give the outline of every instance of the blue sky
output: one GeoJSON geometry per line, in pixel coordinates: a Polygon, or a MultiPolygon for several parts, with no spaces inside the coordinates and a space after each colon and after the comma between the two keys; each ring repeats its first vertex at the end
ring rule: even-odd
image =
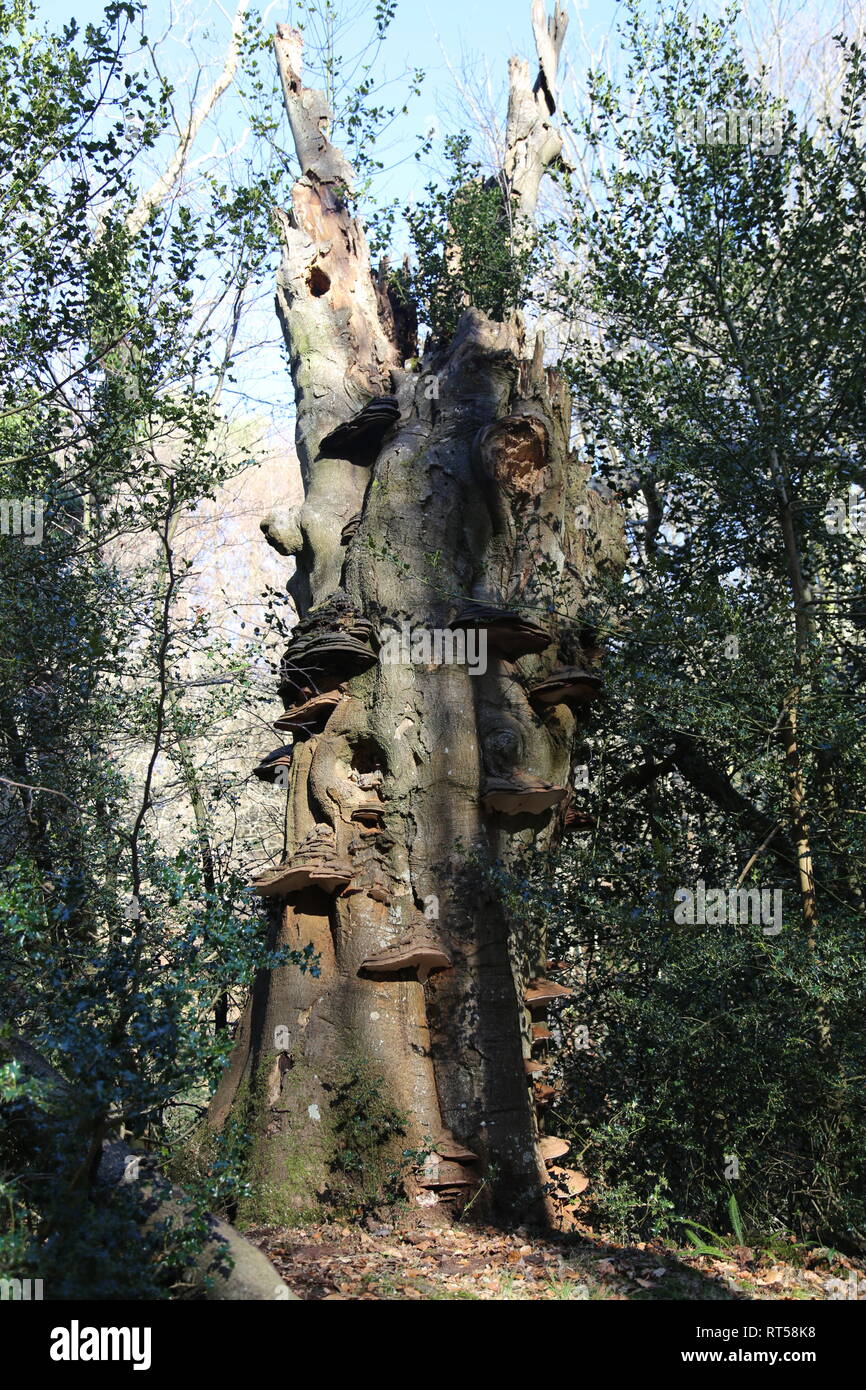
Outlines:
{"type": "MultiPolygon", "coordinates": [[[[504,117],[508,57],[515,52],[535,59],[530,17],[530,0],[397,0],[396,14],[374,68],[387,82],[381,99],[399,105],[407,90],[402,73],[417,66],[426,72],[421,96],[412,101],[410,116],[389,134],[383,153],[389,165],[388,195],[406,197],[425,183],[425,171],[413,159],[418,134],[434,125],[438,132],[469,124],[470,118],[461,112],[455,88],[455,74],[467,75],[474,88],[486,88],[489,102],[504,117]]],[[[159,52],[164,73],[183,94],[195,69],[190,48],[211,61],[214,73],[227,38],[235,0],[149,0],[145,29],[152,40],[168,29],[173,16],[175,36],[164,40],[159,52]]],[[[594,43],[613,30],[618,7],[617,0],[565,0],[570,20],[566,52],[578,60],[581,27],[594,43]]],[[[359,49],[371,31],[377,0],[332,0],[339,14],[348,18],[336,46],[346,58],[359,49]]],[[[80,0],[72,7],[57,0],[37,0],[38,11],[53,26],[67,22],[71,11],[80,24],[102,16],[102,0],[80,0]]],[[[292,0],[259,0],[258,8],[270,31],[279,21],[304,22],[304,6],[292,0]]],[[[230,93],[222,101],[224,127],[236,128],[230,93]]]]}
{"type": "MultiPolygon", "coordinates": [[[[535,61],[529,0],[398,0],[395,18],[376,57],[374,72],[386,82],[379,98],[384,105],[400,107],[406,97],[405,71],[420,67],[426,72],[421,95],[411,101],[409,117],[399,119],[376,151],[387,167],[374,189],[379,202],[405,201],[423,195],[424,186],[441,166],[442,135],[473,126],[473,118],[456,92],[464,77],[487,109],[504,122],[507,94],[507,65],[510,54],[519,53],[535,61]],[[414,157],[420,135],[433,126],[438,133],[430,158],[419,163],[414,157]]],[[[210,85],[222,65],[236,0],[149,0],[145,29],[149,41],[156,43],[160,69],[176,89],[178,118],[185,119],[195,100],[194,81],[199,79],[198,95],[210,85]]],[[[264,407],[268,415],[288,405],[285,366],[277,348],[278,329],[272,305],[271,275],[266,276],[267,292],[245,313],[246,336],[251,349],[244,355],[234,404],[242,410],[264,407]]],[[[240,143],[242,154],[250,148],[242,143],[248,120],[236,90],[229,89],[193,149],[194,159],[240,143]]],[[[343,28],[336,41],[337,52],[346,59],[357,53],[373,31],[376,0],[333,0],[343,28]]],[[[596,40],[613,27],[617,0],[569,0],[569,50],[577,56],[582,27],[596,40]]],[[[80,25],[101,18],[105,5],[99,0],[78,0],[73,6],[53,0],[36,0],[39,12],[52,28],[66,24],[72,11],[80,25]]],[[[294,0],[258,0],[269,33],[280,21],[305,22],[304,5],[294,0]]],[[[152,168],[141,170],[141,186],[148,186],[164,162],[166,146],[154,152],[152,168]]],[[[399,233],[394,251],[403,250],[399,233]]]]}
{"type": "MultiPolygon", "coordinates": [[[[535,61],[529,0],[397,0],[396,17],[375,63],[375,74],[386,81],[381,103],[399,107],[406,98],[405,70],[421,67],[426,75],[421,94],[376,149],[387,168],[374,188],[378,201],[401,204],[422,196],[425,185],[443,166],[441,138],[447,133],[475,127],[471,101],[476,97],[482,111],[505,123],[508,57],[515,52],[535,61]],[[429,157],[420,163],[414,158],[419,135],[433,126],[439,136],[429,157]],[[460,96],[461,82],[469,91],[460,96]]],[[[198,93],[210,86],[223,60],[236,0],[149,0],[145,30],[151,40],[158,40],[159,67],[176,89],[178,118],[184,121],[195,99],[194,82],[199,81],[198,93]]],[[[277,347],[278,331],[273,308],[271,267],[264,267],[266,288],[255,305],[248,305],[243,319],[247,346],[235,400],[238,411],[263,409],[272,416],[289,407],[285,367],[277,347]]],[[[574,111],[574,96],[569,94],[568,68],[583,76],[592,52],[614,37],[620,0],[564,0],[570,19],[565,48],[565,107],[574,111]]],[[[223,99],[193,150],[193,168],[197,159],[215,160],[229,182],[249,152],[248,115],[235,87],[223,99]]],[[[331,0],[343,27],[335,47],[342,58],[352,58],[372,31],[377,0],[331,0]]],[[[842,0],[776,0],[785,19],[787,35],[810,47],[812,12],[831,25],[842,0]]],[[[50,25],[60,27],[74,13],[80,24],[102,16],[103,0],[35,0],[40,13],[50,25]]],[[[306,19],[302,0],[258,0],[269,32],[280,20],[296,24],[306,19]]],[[[144,187],[162,170],[171,140],[153,153],[152,167],[140,171],[144,187]]],[[[752,16],[764,24],[771,14],[768,0],[752,0],[752,16]]],[[[690,9],[718,11],[723,0],[682,0],[690,9]]],[[[399,255],[403,248],[399,232],[393,250],[399,255]]]]}

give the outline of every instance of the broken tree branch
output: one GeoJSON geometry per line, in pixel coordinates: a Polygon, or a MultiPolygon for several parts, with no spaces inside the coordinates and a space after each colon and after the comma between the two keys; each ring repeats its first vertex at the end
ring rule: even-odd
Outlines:
{"type": "Polygon", "coordinates": [[[533,85],[531,81],[529,62],[513,56],[509,62],[509,97],[506,131],[506,146],[503,170],[507,190],[516,202],[517,219],[525,236],[534,219],[541,180],[547,169],[562,158],[563,137],[550,120],[556,108],[555,96],[559,59],[568,21],[565,10],[557,2],[553,15],[546,18],[543,0],[533,0],[532,19],[540,71],[533,85]]]}

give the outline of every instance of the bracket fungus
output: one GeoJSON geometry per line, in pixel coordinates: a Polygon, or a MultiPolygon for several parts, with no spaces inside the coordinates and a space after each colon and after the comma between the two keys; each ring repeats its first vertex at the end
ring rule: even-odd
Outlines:
{"type": "Polygon", "coordinates": [[[358,511],[346,522],[341,531],[340,540],[341,546],[348,546],[354,537],[360,525],[363,518],[363,512],[358,511]]]}
{"type": "Polygon", "coordinates": [[[363,961],[359,969],[367,974],[392,976],[407,971],[414,971],[418,980],[424,983],[433,972],[451,969],[452,961],[432,934],[411,933],[392,946],[384,948],[363,961]]]}
{"type": "Polygon", "coordinates": [[[322,730],[334,709],[340,701],[344,693],[344,686],[337,686],[333,689],[313,694],[297,703],[288,707],[280,718],[274,721],[273,727],[279,731],[288,731],[301,736],[314,734],[322,730]]]}
{"type": "Polygon", "coordinates": [[[551,1084],[543,1082],[537,1082],[533,1084],[533,1098],[535,1105],[539,1108],[543,1108],[552,1103],[558,1093],[557,1087],[551,1084]]]}
{"type": "Polygon", "coordinates": [[[400,419],[400,406],[395,396],[379,395],[372,398],[358,414],[329,433],[322,441],[319,448],[319,457],[341,459],[364,465],[372,464],[388,431],[400,419]]]}
{"type": "Polygon", "coordinates": [[[491,651],[510,660],[525,655],[541,652],[552,643],[552,637],[545,627],[513,611],[474,601],[460,611],[451,624],[454,629],[477,629],[486,631],[488,645],[491,651]]]}
{"type": "Polygon", "coordinates": [[[467,1194],[467,1189],[473,1189],[478,1186],[478,1177],[475,1171],[462,1162],[441,1158],[438,1153],[432,1153],[427,1155],[416,1176],[416,1181],[419,1187],[436,1191],[440,1201],[448,1202],[462,1200],[467,1194]]]}
{"type": "Polygon", "coordinates": [[[589,1185],[589,1179],[586,1174],[580,1171],[551,1165],[547,1173],[554,1186],[554,1195],[565,1201],[572,1200],[583,1192],[589,1185]]]}
{"type": "Polygon", "coordinates": [[[557,804],[566,794],[566,788],[552,786],[547,782],[515,768],[508,777],[488,777],[485,781],[482,793],[482,804],[486,810],[512,815],[525,814],[540,814],[557,804]]]}
{"type": "Polygon", "coordinates": [[[531,685],[528,690],[529,699],[534,703],[549,706],[564,704],[575,706],[584,706],[589,704],[600,694],[603,683],[600,676],[577,666],[557,668],[547,676],[531,685]]]}
{"type": "Polygon", "coordinates": [[[450,1131],[444,1131],[434,1140],[433,1149],[436,1155],[443,1159],[464,1163],[475,1163],[480,1161],[477,1154],[459,1141],[454,1138],[450,1131]]]}
{"type": "Polygon", "coordinates": [[[355,808],[351,813],[351,821],[361,828],[362,833],[371,833],[384,830],[384,823],[383,812],[380,806],[370,805],[355,808]]]}
{"type": "Polygon", "coordinates": [[[573,996],[574,991],[570,988],[540,977],[530,981],[524,995],[524,1003],[531,1008],[545,1005],[556,1000],[573,996]]]}
{"type": "Polygon", "coordinates": [[[259,780],[272,783],[276,781],[278,774],[278,769],[288,769],[291,764],[294,751],[294,745],[290,744],[281,746],[265,756],[259,764],[253,769],[253,773],[259,780]]]}
{"type": "Polygon", "coordinates": [[[254,890],[262,896],[283,896],[313,885],[330,894],[338,893],[350,883],[353,873],[352,866],[337,856],[334,831],[328,824],[318,824],[306,837],[291,860],[256,877],[253,884],[254,890]]]}
{"type": "Polygon", "coordinates": [[[365,671],[377,663],[378,658],[367,642],[347,633],[329,632],[304,642],[292,642],[285,652],[281,665],[280,696],[294,698],[299,691],[304,692],[311,688],[324,690],[365,671]]]}
{"type": "Polygon", "coordinates": [[[378,643],[373,623],[355,610],[344,591],[337,591],[326,602],[316,606],[293,628],[291,641],[283,656],[280,673],[280,693],[284,699],[295,701],[332,688],[341,681],[360,673],[376,663],[378,643]]]}
{"type": "Polygon", "coordinates": [[[566,1154],[571,1147],[569,1142],[561,1138],[546,1135],[541,1137],[539,1144],[540,1156],[546,1164],[551,1164],[566,1154]]]}

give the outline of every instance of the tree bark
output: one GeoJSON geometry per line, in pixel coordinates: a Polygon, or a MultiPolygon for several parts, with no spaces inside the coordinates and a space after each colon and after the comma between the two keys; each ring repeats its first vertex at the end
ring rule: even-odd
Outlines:
{"type": "MultiPolygon", "coordinates": [[[[362,1094],[390,1115],[397,1166],[405,1149],[416,1157],[399,1175],[412,1204],[435,1215],[466,1203],[527,1218],[545,1216],[545,1167],[538,1150],[539,1125],[529,1076],[530,1015],[523,1002],[530,979],[544,976],[545,944],[541,924],[510,915],[498,879],[529,849],[543,850],[552,833],[556,802],[567,795],[577,715],[569,704],[530,700],[530,688],[560,666],[591,667],[579,639],[597,572],[622,561],[622,528],[618,512],[587,487],[587,472],[570,453],[571,401],[565,383],[545,363],[541,335],[529,342],[519,314],[497,323],[472,306],[464,312],[451,342],[429,344],[419,369],[404,364],[391,317],[371,273],[365,237],[346,200],[352,174],[329,140],[325,97],[301,84],[301,36],[281,25],[275,51],[301,171],[290,212],[279,215],[284,247],[276,300],[290,355],[297,406],[297,446],[306,490],[301,508],[262,523],[268,539],[297,562],[289,587],[306,631],[327,632],[352,615],[373,624],[379,656],[360,674],[345,673],[342,694],[323,727],[296,741],[289,782],[289,862],[315,826],[354,877],[335,895],[310,884],[284,898],[274,938],[296,948],[312,942],[321,959],[319,977],[282,967],[258,979],[209,1118],[217,1128],[239,1114],[251,1135],[256,1215],[284,1217],[332,1198],[362,1094]],[[513,611],[542,630],[543,651],[507,658],[492,627],[486,628],[487,664],[436,658],[435,634],[449,653],[457,617],[472,603],[513,611]],[[321,457],[322,440],[383,394],[397,398],[399,420],[366,460],[321,457]],[[370,958],[420,943],[451,964],[431,975],[419,964],[390,974],[370,958]],[[520,785],[536,787],[521,813],[520,785]],[[340,532],[360,515],[347,546],[340,532]]],[[[565,20],[557,6],[534,90],[525,64],[513,62],[505,180],[523,217],[532,215],[541,175],[561,146],[550,125],[555,68],[565,20]]]]}

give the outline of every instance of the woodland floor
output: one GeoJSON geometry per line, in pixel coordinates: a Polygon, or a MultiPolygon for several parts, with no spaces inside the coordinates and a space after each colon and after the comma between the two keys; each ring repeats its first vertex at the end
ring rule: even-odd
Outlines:
{"type": "Polygon", "coordinates": [[[866,1295],[866,1266],[834,1251],[800,1247],[782,1240],[771,1249],[725,1248],[724,1258],[702,1255],[661,1242],[623,1245],[580,1226],[567,1236],[540,1235],[523,1229],[510,1233],[479,1225],[459,1224],[447,1229],[403,1229],[369,1217],[363,1224],[332,1224],[294,1228],[257,1228],[246,1232],[270,1257],[294,1292],[308,1301],[445,1300],[821,1300],[866,1295]]]}

